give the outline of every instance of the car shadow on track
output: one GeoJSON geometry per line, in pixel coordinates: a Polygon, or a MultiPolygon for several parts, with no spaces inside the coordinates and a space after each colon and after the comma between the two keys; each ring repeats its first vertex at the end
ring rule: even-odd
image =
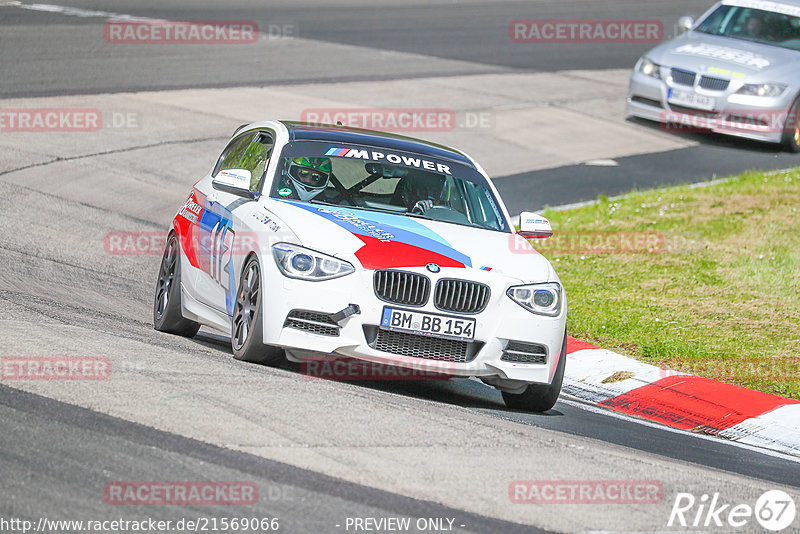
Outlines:
{"type": "MultiPolygon", "coordinates": [[[[424,378],[393,380],[387,379],[375,380],[323,378],[315,376],[311,379],[347,383],[361,387],[439,403],[469,408],[514,413],[526,413],[506,407],[498,390],[474,380],[466,378],[424,378]]],[[[208,348],[222,349],[232,356],[230,338],[219,334],[202,331],[190,340],[208,348]]],[[[284,360],[274,368],[302,375],[308,375],[302,365],[288,360],[284,360]]],[[[550,417],[564,415],[555,408],[544,413],[527,415],[550,417]]],[[[243,362],[237,362],[243,365],[259,365],[243,362]]],[[[341,360],[341,356],[332,356],[337,360],[341,360]]]]}

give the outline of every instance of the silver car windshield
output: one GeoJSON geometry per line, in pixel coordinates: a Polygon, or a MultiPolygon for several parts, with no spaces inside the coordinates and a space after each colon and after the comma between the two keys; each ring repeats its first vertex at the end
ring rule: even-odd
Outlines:
{"type": "Polygon", "coordinates": [[[737,6],[721,5],[700,23],[695,30],[703,33],[745,40],[795,50],[800,50],[800,17],[757,9],[737,6]]]}

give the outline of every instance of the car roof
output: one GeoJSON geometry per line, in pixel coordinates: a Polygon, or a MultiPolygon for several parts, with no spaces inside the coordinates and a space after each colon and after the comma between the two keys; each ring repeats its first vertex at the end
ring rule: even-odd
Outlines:
{"type": "Polygon", "coordinates": [[[434,143],[418,139],[391,133],[381,132],[336,125],[315,124],[292,121],[279,121],[288,129],[290,141],[317,141],[379,147],[449,160],[460,163],[471,168],[475,168],[470,158],[458,150],[434,143]]]}

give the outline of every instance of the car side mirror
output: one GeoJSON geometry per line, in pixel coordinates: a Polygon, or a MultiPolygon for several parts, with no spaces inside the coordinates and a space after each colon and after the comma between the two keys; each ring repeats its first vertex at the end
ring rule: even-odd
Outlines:
{"type": "Polygon", "coordinates": [[[694,25],[694,19],[689,16],[682,16],[678,21],[678,27],[683,30],[687,31],[692,29],[694,25]]]}
{"type": "Polygon", "coordinates": [[[538,214],[530,212],[523,212],[520,216],[520,224],[518,234],[526,239],[539,238],[548,238],[553,235],[553,231],[550,222],[545,218],[538,214]]]}
{"type": "Polygon", "coordinates": [[[212,186],[216,189],[253,199],[258,195],[250,191],[251,177],[251,172],[245,169],[227,169],[219,172],[212,180],[212,186]]]}

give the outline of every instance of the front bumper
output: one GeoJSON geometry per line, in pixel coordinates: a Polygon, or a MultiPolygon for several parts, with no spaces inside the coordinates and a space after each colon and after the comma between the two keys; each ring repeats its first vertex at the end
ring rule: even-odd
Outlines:
{"type": "MultiPolygon", "coordinates": [[[[338,355],[410,369],[436,372],[452,376],[497,377],[534,383],[551,383],[561,353],[566,322],[566,296],[559,317],[549,317],[532,314],[506,296],[506,287],[520,283],[497,274],[478,270],[444,268],[435,276],[420,269],[402,269],[406,271],[423,273],[431,279],[431,297],[424,306],[412,307],[387,303],[378,298],[373,289],[373,271],[360,271],[344,277],[323,282],[310,282],[283,277],[272,262],[264,262],[265,300],[263,334],[265,344],[284,347],[295,354],[338,355]],[[417,311],[456,317],[470,317],[476,320],[474,342],[468,349],[468,361],[449,361],[440,358],[416,357],[377,349],[376,339],[384,306],[412,309],[417,311]],[[456,278],[475,281],[490,285],[492,291],[488,306],[479,314],[460,314],[438,310],[433,304],[433,288],[439,278],[456,278]],[[360,312],[341,321],[338,328],[321,328],[314,332],[287,326],[287,318],[292,311],[300,310],[328,314],[339,312],[351,304],[358,305],[360,312]],[[546,352],[546,363],[520,363],[501,359],[510,341],[540,345],[546,352]],[[339,335],[332,335],[336,329],[339,335]]],[[[403,343],[437,345],[438,354],[452,346],[433,338],[404,333],[403,343]]]]}
{"type": "Polygon", "coordinates": [[[644,75],[635,68],[631,76],[626,106],[626,111],[630,115],[662,123],[668,131],[702,130],[772,143],[780,143],[783,139],[788,110],[793,103],[794,93],[791,87],[779,97],[755,97],[735,94],[745,83],[741,80],[732,80],[725,91],[706,90],[697,85],[689,86],[675,83],[670,74],[671,69],[661,66],[661,80],[644,75]],[[712,111],[671,104],[667,99],[670,89],[692,93],[714,99],[715,105],[712,111]]]}

